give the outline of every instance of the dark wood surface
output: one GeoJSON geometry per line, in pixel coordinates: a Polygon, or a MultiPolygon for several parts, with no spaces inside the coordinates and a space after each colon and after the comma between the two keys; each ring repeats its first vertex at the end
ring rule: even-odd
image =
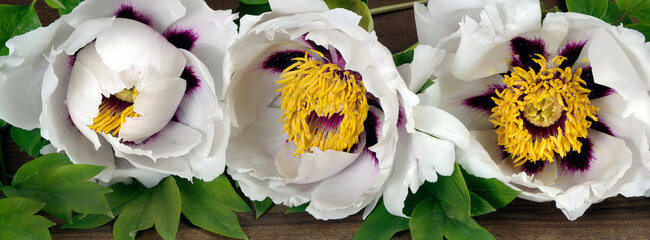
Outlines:
{"type": "MultiPolygon", "coordinates": [[[[575,221],[568,221],[554,203],[538,203],[517,199],[508,206],[493,213],[475,218],[477,222],[487,229],[498,239],[650,239],[650,198],[628,198],[618,197],[605,200],[592,206],[582,217],[575,221]]],[[[357,214],[341,220],[331,221],[319,221],[306,214],[284,214],[285,206],[275,206],[259,219],[255,219],[254,213],[239,213],[241,226],[250,239],[350,239],[362,223],[361,215],[357,214]]],[[[375,28],[380,41],[386,45],[393,53],[398,52],[417,42],[412,9],[374,16],[375,28]]],[[[49,217],[58,224],[50,229],[53,239],[111,239],[112,224],[89,230],[60,230],[61,220],[49,217]]],[[[20,152],[11,140],[7,129],[2,132],[2,145],[9,170],[14,172],[22,162],[28,161],[30,157],[20,152]]],[[[186,219],[182,219],[178,232],[177,239],[228,239],[203,230],[190,224],[186,219]]],[[[47,7],[43,0],[38,0],[37,5],[38,13],[44,26],[58,18],[57,12],[47,7]]],[[[232,1],[213,0],[208,2],[214,9],[223,9],[236,8],[238,2],[232,1]]],[[[138,232],[137,239],[161,239],[153,229],[138,232]]],[[[408,1],[368,0],[371,8],[408,1]]],[[[32,0],[0,0],[0,3],[11,4],[29,4],[32,0]]],[[[395,235],[395,239],[410,239],[408,232],[395,235]]],[[[558,4],[556,1],[543,1],[550,5],[558,4]]]]}

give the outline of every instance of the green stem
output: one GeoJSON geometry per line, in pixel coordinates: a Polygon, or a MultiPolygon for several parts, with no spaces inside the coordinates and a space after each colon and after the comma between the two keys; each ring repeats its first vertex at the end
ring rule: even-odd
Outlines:
{"type": "Polygon", "coordinates": [[[371,15],[375,15],[379,14],[386,13],[403,10],[411,8],[415,2],[424,3],[428,2],[428,0],[420,0],[416,1],[410,2],[395,4],[381,7],[370,9],[369,11],[371,15]]]}

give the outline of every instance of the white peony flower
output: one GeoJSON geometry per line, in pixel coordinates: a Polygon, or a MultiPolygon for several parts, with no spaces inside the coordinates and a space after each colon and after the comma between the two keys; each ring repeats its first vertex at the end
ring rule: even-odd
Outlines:
{"type": "Polygon", "coordinates": [[[29,129],[40,127],[42,135],[59,151],[65,151],[72,162],[108,166],[97,178],[103,182],[110,183],[134,177],[149,187],[156,185],[161,179],[171,174],[190,179],[195,177],[205,180],[212,180],[223,172],[225,164],[225,149],[228,141],[229,127],[228,113],[223,110],[217,96],[222,91],[221,74],[225,51],[236,36],[236,26],[233,22],[234,16],[228,11],[213,11],[201,0],[168,0],[146,1],[124,0],[86,0],[71,12],[48,26],[14,38],[6,43],[11,55],[0,58],[0,118],[18,127],[29,129]]]}
{"type": "Polygon", "coordinates": [[[437,47],[445,51],[443,63],[434,71],[435,83],[426,93],[422,104],[440,107],[457,117],[468,127],[472,136],[472,147],[458,158],[458,162],[472,174],[483,177],[495,177],[517,189],[522,190],[520,197],[535,201],[554,201],[570,220],[578,219],[591,204],[615,195],[638,196],[650,194],[650,164],[648,138],[650,123],[650,53],[644,45],[644,36],[634,30],[613,26],[593,17],[575,13],[550,13],[542,22],[539,2],[534,0],[499,0],[495,1],[465,1],[461,2],[429,1],[429,8],[419,4],[415,6],[419,42],[437,47]]]}
{"type": "MultiPolygon", "coordinates": [[[[423,182],[424,177],[418,175],[416,156],[409,145],[425,135],[419,132],[414,139],[402,141],[414,133],[413,108],[419,101],[405,84],[394,65],[390,52],[378,42],[374,33],[369,33],[357,25],[361,17],[344,9],[328,9],[323,1],[314,0],[288,5],[281,1],[270,0],[272,12],[259,16],[246,16],[241,19],[240,37],[229,50],[230,80],[225,97],[232,116],[233,133],[227,153],[228,172],[239,184],[244,194],[254,200],[262,200],[269,197],[276,203],[295,206],[310,202],[307,211],[318,219],[344,218],[366,207],[366,216],[384,193],[386,205],[393,214],[402,215],[403,202],[409,187],[416,188],[423,182]]],[[[432,167],[426,177],[435,181],[436,173],[432,167]]],[[[447,167],[453,168],[453,157],[447,160],[447,167]]],[[[430,168],[433,163],[427,161],[423,164],[430,168]]],[[[431,143],[431,137],[423,142],[431,143]]]]}

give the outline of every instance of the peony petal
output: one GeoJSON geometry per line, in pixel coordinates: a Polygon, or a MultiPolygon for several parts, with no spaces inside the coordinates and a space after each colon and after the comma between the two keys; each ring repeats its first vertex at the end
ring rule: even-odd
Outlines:
{"type": "MultiPolygon", "coordinates": [[[[383,194],[383,200],[386,208],[391,214],[402,217],[407,217],[403,212],[404,202],[408,194],[409,187],[411,188],[411,192],[416,192],[425,180],[418,170],[417,158],[415,154],[415,150],[412,146],[413,142],[412,135],[405,131],[407,130],[403,128],[398,130],[399,132],[399,140],[396,148],[395,159],[400,159],[393,165],[390,178],[386,182],[383,194]]],[[[364,212],[368,212],[367,208],[364,212]]]]}
{"type": "Polygon", "coordinates": [[[115,169],[114,158],[112,150],[107,143],[101,144],[99,138],[96,146],[83,135],[76,127],[70,118],[66,104],[65,106],[68,88],[68,83],[67,79],[71,71],[69,67],[68,56],[61,53],[45,72],[43,83],[44,89],[51,89],[51,91],[43,93],[43,111],[40,117],[41,127],[41,134],[44,138],[49,140],[54,148],[58,151],[64,151],[73,163],[78,164],[89,164],[108,167],[95,177],[101,181],[107,181],[111,179],[112,173],[115,169]]]}
{"type": "Polygon", "coordinates": [[[227,162],[228,168],[237,169],[241,172],[250,172],[252,176],[262,180],[269,179],[283,180],[283,176],[276,170],[275,165],[276,154],[283,146],[287,144],[288,138],[283,132],[283,125],[278,122],[282,114],[279,108],[266,108],[260,114],[260,118],[254,123],[246,127],[241,134],[232,137],[228,146],[227,151],[228,160],[227,162]]]}
{"type": "Polygon", "coordinates": [[[148,25],[161,32],[169,26],[173,22],[185,15],[185,9],[179,0],[123,0],[121,1],[85,1],[81,3],[69,14],[62,17],[68,24],[76,27],[94,18],[108,17],[112,17],[116,16],[122,19],[131,19],[136,20],[148,25]]]}
{"type": "Polygon", "coordinates": [[[344,218],[357,212],[363,208],[374,198],[374,194],[370,191],[377,186],[383,185],[381,178],[380,170],[373,159],[370,151],[364,151],[355,162],[336,175],[322,181],[312,192],[312,197],[311,202],[307,208],[307,212],[313,215],[315,218],[324,220],[344,218]]]}
{"type": "Polygon", "coordinates": [[[452,142],[462,150],[467,150],[470,145],[470,133],[460,121],[450,114],[438,108],[426,106],[417,106],[414,111],[415,127],[419,130],[438,138],[452,142]]]}
{"type": "MultiPolygon", "coordinates": [[[[277,43],[273,44],[269,43],[255,45],[248,41],[240,41],[239,44],[234,44],[232,48],[239,53],[237,56],[231,56],[232,66],[236,68],[230,70],[234,73],[231,79],[232,83],[229,87],[226,94],[228,103],[231,110],[232,123],[236,127],[243,127],[251,123],[257,119],[260,112],[270,104],[280,94],[275,91],[280,87],[275,82],[280,77],[278,72],[265,70],[263,67],[266,61],[276,53],[288,50],[298,50],[307,51],[309,47],[305,44],[293,43],[277,43]]],[[[252,38],[266,38],[262,36],[250,37],[252,38]]],[[[258,41],[265,41],[262,39],[258,39],[258,41]]]]}
{"type": "Polygon", "coordinates": [[[598,202],[613,195],[608,194],[612,186],[622,177],[632,164],[632,153],[622,140],[594,131],[589,131],[589,138],[593,144],[593,155],[594,159],[588,171],[582,173],[568,174],[560,174],[556,182],[555,186],[565,190],[564,194],[557,196],[555,200],[558,207],[562,209],[570,220],[574,220],[584,213],[584,209],[593,203],[598,202]]]}
{"type": "Polygon", "coordinates": [[[471,131],[471,140],[469,149],[466,151],[458,151],[457,162],[469,173],[475,176],[486,178],[496,178],[503,181],[503,176],[507,174],[501,172],[501,170],[496,166],[504,160],[503,152],[496,143],[497,141],[497,136],[494,132],[494,130],[485,130],[481,131],[471,131]]]}
{"type": "Polygon", "coordinates": [[[471,18],[478,19],[481,11],[487,2],[483,0],[459,1],[429,0],[426,7],[420,3],[414,3],[415,19],[417,29],[418,39],[421,44],[427,44],[435,47],[442,39],[457,31],[459,27],[458,23],[466,16],[471,18]]]}
{"type": "Polygon", "coordinates": [[[318,0],[304,0],[296,2],[291,2],[279,0],[270,0],[269,3],[273,12],[284,14],[292,14],[310,12],[323,12],[329,9],[324,1],[318,0]]]}
{"type": "Polygon", "coordinates": [[[474,19],[467,17],[461,22],[460,30],[462,34],[460,43],[452,70],[453,74],[459,79],[467,81],[478,79],[500,73],[506,72],[508,68],[507,61],[510,57],[510,44],[509,40],[524,33],[536,30],[540,28],[541,13],[538,1],[532,0],[521,1],[517,0],[509,0],[496,2],[485,6],[484,10],[480,13],[480,23],[474,19]]]}
{"type": "Polygon", "coordinates": [[[185,84],[185,80],[178,78],[172,78],[168,79],[146,79],[139,85],[135,85],[139,92],[134,104],[134,111],[142,115],[139,117],[128,117],[122,125],[118,136],[124,140],[140,143],[163,129],[172,118],[184,95],[185,84]]]}
{"type": "Polygon", "coordinates": [[[148,156],[154,163],[160,158],[179,157],[187,154],[200,143],[202,136],[200,132],[183,124],[171,121],[164,128],[151,137],[140,143],[125,142],[120,139],[108,135],[104,135],[116,151],[120,151],[129,154],[148,156]]]}
{"type": "Polygon", "coordinates": [[[14,126],[25,129],[31,129],[39,127],[38,119],[42,109],[41,102],[41,90],[43,78],[43,74],[48,66],[46,56],[49,56],[53,46],[61,43],[65,40],[64,38],[73,30],[61,21],[56,21],[46,28],[39,28],[22,35],[14,37],[6,42],[6,45],[9,50],[9,55],[0,58],[0,103],[4,103],[0,109],[0,118],[14,126]],[[22,99],[22,101],[15,101],[15,99],[22,99]]]}
{"type": "Polygon", "coordinates": [[[413,147],[418,160],[420,172],[424,177],[424,179],[430,182],[436,182],[438,174],[445,176],[449,176],[453,173],[455,157],[454,144],[449,141],[439,139],[420,132],[413,133],[413,147]]]}
{"type": "MultiPolygon", "coordinates": [[[[360,150],[355,153],[350,153],[342,151],[337,151],[329,149],[324,152],[317,147],[310,148],[310,152],[307,152],[300,156],[292,156],[297,148],[294,142],[289,142],[282,147],[276,156],[275,165],[279,173],[286,178],[288,183],[294,183],[298,184],[313,183],[330,177],[338,173],[352,163],[359,156],[360,150]]],[[[363,148],[365,141],[357,143],[358,149],[363,148]]]]}
{"type": "Polygon", "coordinates": [[[404,64],[397,68],[408,86],[408,89],[413,92],[418,92],[429,78],[432,74],[434,69],[440,64],[444,57],[444,51],[432,47],[428,45],[420,44],[414,50],[413,62],[404,64]]]}
{"type": "Polygon", "coordinates": [[[97,51],[107,66],[115,72],[121,72],[126,70],[130,70],[134,71],[136,75],[142,78],[151,77],[164,78],[179,77],[186,63],[184,58],[178,49],[169,43],[164,37],[154,30],[141,23],[130,20],[122,19],[117,18],[114,23],[97,38],[96,43],[97,51]],[[152,72],[151,68],[157,70],[152,72]]]}
{"type": "Polygon", "coordinates": [[[70,55],[74,55],[78,51],[96,39],[100,34],[111,26],[114,20],[114,17],[106,17],[102,18],[97,18],[86,21],[79,25],[70,35],[65,42],[58,46],[58,49],[63,50],[66,54],[70,55]]]}
{"type": "Polygon", "coordinates": [[[223,63],[227,48],[232,44],[237,36],[237,27],[233,21],[236,16],[232,14],[230,10],[220,11],[214,11],[208,7],[204,1],[190,0],[183,2],[187,9],[187,15],[172,24],[163,34],[170,42],[178,47],[183,46],[190,46],[186,50],[190,51],[205,63],[216,81],[216,91],[219,97],[223,94],[223,72],[223,63]]]}
{"type": "Polygon", "coordinates": [[[646,86],[646,80],[642,79],[640,73],[634,68],[635,64],[632,63],[624,50],[620,48],[617,42],[608,34],[603,30],[596,33],[586,46],[588,54],[588,58],[591,64],[595,82],[613,89],[624,98],[628,101],[623,112],[623,118],[633,114],[637,118],[647,123],[650,123],[650,111],[646,111],[650,108],[650,98],[647,87],[638,87],[641,86],[646,86]]]}

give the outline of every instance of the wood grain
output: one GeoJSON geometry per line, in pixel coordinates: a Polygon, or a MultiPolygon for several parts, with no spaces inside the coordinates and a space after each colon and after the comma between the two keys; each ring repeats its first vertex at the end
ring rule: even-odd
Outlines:
{"type": "MultiPolygon", "coordinates": [[[[477,222],[490,231],[498,239],[650,239],[650,198],[626,198],[618,197],[605,200],[587,210],[586,214],[575,221],[568,221],[553,203],[538,203],[517,199],[508,206],[493,213],[475,218],[477,222]]],[[[285,206],[275,206],[259,219],[255,219],[254,213],[239,213],[241,226],[250,239],[350,239],[362,223],[361,215],[357,214],[341,220],[331,221],[319,221],[307,214],[284,214],[285,206]]],[[[417,41],[412,9],[374,16],[375,28],[379,40],[395,53],[407,48],[417,41]]],[[[57,229],[64,223],[60,220],[50,216],[58,225],[50,229],[53,239],[112,239],[111,230],[111,223],[99,228],[88,230],[63,230],[57,229]]],[[[2,144],[9,171],[14,171],[23,163],[30,160],[29,156],[20,152],[10,139],[8,129],[2,131],[2,144]]],[[[191,225],[186,219],[182,219],[178,232],[177,239],[228,239],[191,225]]],[[[35,6],[44,26],[59,18],[57,12],[47,7],[43,1],[39,0],[35,6]]],[[[207,2],[215,9],[234,9],[237,5],[236,1],[222,1],[215,0],[207,2]]],[[[153,229],[138,232],[137,239],[161,239],[153,229]]],[[[406,1],[370,0],[370,8],[406,1]]],[[[4,4],[29,4],[32,0],[0,0],[4,4]]],[[[400,233],[394,239],[410,239],[409,233],[400,233]]],[[[550,5],[556,5],[558,1],[543,1],[550,5]]]]}

